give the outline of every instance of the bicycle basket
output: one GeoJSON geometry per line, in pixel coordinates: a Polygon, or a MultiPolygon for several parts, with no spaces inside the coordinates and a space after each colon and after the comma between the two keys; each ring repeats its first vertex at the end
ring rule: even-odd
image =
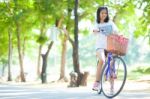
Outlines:
{"type": "Polygon", "coordinates": [[[115,54],[120,55],[122,56],[126,54],[128,45],[128,38],[123,37],[122,35],[112,34],[110,35],[108,35],[107,38],[107,49],[105,49],[109,52],[111,52],[115,54]]]}

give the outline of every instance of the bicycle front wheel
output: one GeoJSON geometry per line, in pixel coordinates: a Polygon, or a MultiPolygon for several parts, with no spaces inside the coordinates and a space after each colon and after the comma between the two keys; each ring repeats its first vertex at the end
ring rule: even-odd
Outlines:
{"type": "Polygon", "coordinates": [[[109,98],[112,98],[116,96],[120,93],[124,86],[126,79],[127,72],[126,67],[126,65],[122,58],[118,56],[113,56],[113,59],[109,62],[107,61],[104,66],[102,72],[101,77],[101,81],[102,91],[105,96],[109,98]],[[110,63],[112,65],[107,65],[110,63]]]}

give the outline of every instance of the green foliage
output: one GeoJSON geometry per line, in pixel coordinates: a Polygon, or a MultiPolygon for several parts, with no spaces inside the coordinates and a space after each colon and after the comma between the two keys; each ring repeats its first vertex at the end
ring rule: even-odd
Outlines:
{"type": "Polygon", "coordinates": [[[82,30],[84,31],[80,31],[82,34],[87,35],[89,32],[89,30],[87,29],[82,30]]]}
{"type": "Polygon", "coordinates": [[[130,68],[128,68],[128,77],[127,75],[128,79],[133,80],[139,80],[142,76],[146,75],[150,75],[150,66],[140,65],[142,66],[134,66],[130,68]]]}
{"type": "Polygon", "coordinates": [[[42,45],[45,44],[48,39],[48,38],[49,37],[42,35],[38,37],[37,42],[42,45]]]}
{"type": "Polygon", "coordinates": [[[136,25],[137,25],[137,28],[135,32],[135,37],[143,36],[147,36],[145,35],[149,34],[150,28],[148,27],[150,24],[150,20],[149,16],[150,14],[150,1],[148,0],[144,0],[141,2],[136,3],[140,5],[141,6],[135,6],[139,8],[137,9],[144,11],[140,14],[142,14],[140,18],[137,20],[139,20],[136,25]]]}
{"type": "Polygon", "coordinates": [[[144,72],[144,73],[149,74],[150,74],[150,67],[149,67],[145,69],[144,72]]]}
{"type": "Polygon", "coordinates": [[[134,70],[132,71],[134,72],[138,72],[144,74],[150,74],[150,66],[139,66],[134,70]]]}
{"type": "Polygon", "coordinates": [[[137,72],[128,72],[128,74],[127,79],[132,80],[137,80],[143,75],[141,73],[137,72]]]}
{"type": "MultiPolygon", "coordinates": [[[[35,42],[33,43],[27,43],[26,47],[30,50],[26,53],[36,50],[32,47],[35,43],[36,46],[36,42],[43,45],[44,44],[50,39],[44,35],[46,35],[46,31],[50,26],[54,26],[55,24],[56,19],[63,19],[62,23],[62,27],[67,27],[70,34],[69,34],[73,39],[74,25],[74,0],[6,0],[10,2],[0,2],[0,49],[1,47],[0,54],[0,58],[4,57],[5,58],[7,59],[8,55],[8,31],[10,30],[12,34],[12,40],[14,53],[16,56],[14,59],[15,61],[17,57],[16,53],[17,53],[16,27],[15,22],[19,22],[19,28],[21,35],[21,46],[24,39],[24,38],[29,42],[35,42]],[[41,32],[39,33],[32,32],[32,30],[36,30],[35,29],[41,32]],[[35,37],[36,39],[33,38],[35,37]]],[[[130,36],[129,32],[131,28],[135,28],[134,32],[134,36],[137,37],[144,36],[149,37],[149,45],[150,43],[150,28],[148,27],[150,24],[150,1],[148,0],[122,0],[120,4],[115,4],[114,0],[103,0],[106,1],[100,0],[79,0],[78,12],[79,18],[79,22],[86,20],[90,20],[92,23],[95,22],[95,17],[96,11],[98,7],[103,5],[104,2],[109,7],[111,14],[112,12],[112,17],[113,19],[116,14],[116,21],[115,21],[121,32],[123,32],[125,35],[130,36]],[[142,16],[137,16],[136,13],[137,9],[141,11],[142,16]]],[[[80,35],[79,42],[79,51],[80,56],[81,66],[85,67],[91,65],[95,65],[95,56],[93,55],[93,51],[95,51],[93,47],[94,46],[93,39],[89,34],[90,33],[88,29],[84,29],[86,30],[79,30],[80,35]]],[[[134,42],[131,42],[131,49],[128,54],[125,58],[126,59],[128,63],[132,63],[138,57],[139,57],[140,50],[138,48],[141,46],[136,44],[136,41],[132,41],[134,42]]],[[[72,66],[72,48],[70,47],[68,51],[67,57],[69,66],[72,66]]],[[[136,72],[145,73],[149,73],[150,69],[149,67],[144,69],[140,68],[137,69],[136,72]]],[[[144,62],[148,62],[149,57],[149,53],[145,56],[147,60],[144,62]]],[[[58,50],[60,52],[60,48],[61,44],[60,43],[58,50]]],[[[56,51],[53,52],[57,53],[56,51]]]]}

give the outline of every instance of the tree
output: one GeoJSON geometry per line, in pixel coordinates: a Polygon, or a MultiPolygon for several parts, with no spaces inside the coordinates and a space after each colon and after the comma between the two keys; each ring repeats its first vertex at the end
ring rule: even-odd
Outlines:
{"type": "MultiPolygon", "coordinates": [[[[57,23],[57,18],[59,21],[59,16],[61,16],[61,14],[57,12],[60,10],[61,13],[61,6],[59,6],[58,5],[62,4],[61,3],[55,0],[44,0],[42,1],[36,0],[34,3],[35,10],[37,14],[37,19],[38,21],[39,19],[38,24],[40,27],[40,33],[39,37],[37,41],[40,44],[39,49],[39,53],[41,56],[41,52],[40,52],[42,48],[43,45],[48,41],[50,41],[49,45],[48,43],[48,48],[45,54],[42,54],[43,63],[42,64],[41,77],[42,83],[46,83],[47,82],[46,78],[47,64],[47,60],[49,52],[54,42],[53,40],[48,40],[50,39],[46,37],[46,31],[49,27],[49,25],[55,24],[55,27],[58,27],[56,23],[57,23]],[[57,5],[57,7],[55,6],[56,5],[57,5]]],[[[38,62],[40,61],[39,59],[41,58],[38,58],[38,62]]]]}
{"type": "Polygon", "coordinates": [[[134,35],[135,37],[144,36],[144,37],[149,39],[149,45],[150,43],[150,27],[149,29],[150,23],[149,25],[150,21],[149,17],[150,13],[150,1],[148,0],[141,0],[143,1],[138,0],[138,1],[139,2],[133,1],[137,3],[135,3],[135,8],[139,11],[141,11],[141,16],[136,18],[138,19],[137,20],[135,24],[136,24],[136,29],[134,35]]]}
{"type": "Polygon", "coordinates": [[[9,41],[8,40],[9,44],[8,47],[9,45],[9,50],[8,53],[9,51],[8,56],[8,81],[12,81],[11,71],[12,61],[12,31],[9,31],[12,29],[9,29],[8,33],[9,41]]]}
{"type": "Polygon", "coordinates": [[[23,1],[18,1],[14,0],[13,4],[14,3],[13,15],[14,21],[15,31],[17,39],[17,44],[19,59],[20,69],[20,73],[21,81],[24,82],[26,81],[25,76],[23,65],[24,65],[23,61],[25,53],[25,47],[26,43],[25,43],[27,36],[26,37],[25,32],[30,30],[31,29],[30,25],[24,23],[28,23],[28,18],[30,18],[30,11],[32,7],[30,6],[30,2],[28,1],[29,2],[23,1]],[[28,5],[28,6],[26,5],[27,3],[28,5]],[[28,30],[27,28],[28,26],[28,30]]]}
{"type": "MultiPolygon", "coordinates": [[[[12,30],[11,25],[13,25],[9,23],[12,22],[12,14],[10,10],[10,4],[5,2],[4,0],[1,4],[4,9],[0,9],[3,11],[1,13],[3,14],[1,20],[1,21],[3,25],[2,29],[5,34],[6,31],[8,35],[2,34],[2,35],[6,37],[4,38],[8,38],[8,43],[7,43],[8,45],[8,54],[9,52],[8,57],[8,62],[6,62],[5,61],[5,66],[6,64],[7,63],[8,65],[8,81],[12,81],[11,70],[12,55],[12,30]],[[6,14],[7,13],[9,14],[6,14]]],[[[3,57],[2,59],[3,65],[4,63],[4,59],[3,57]]],[[[3,48],[5,48],[4,43],[2,44],[3,48]]],[[[4,65],[3,66],[3,74],[4,72],[4,65]]],[[[5,40],[7,39],[2,38],[5,40]]],[[[5,51],[6,52],[7,54],[7,51],[5,51]]],[[[2,55],[4,55],[3,53],[2,55]]],[[[6,61],[6,58],[5,60],[6,61]]]]}
{"type": "Polygon", "coordinates": [[[24,73],[24,59],[25,53],[26,41],[28,38],[30,34],[28,32],[31,30],[32,26],[32,21],[31,23],[32,18],[30,16],[32,9],[31,3],[32,4],[30,1],[26,2],[27,1],[18,1],[14,0],[13,2],[11,1],[9,2],[13,5],[11,10],[12,10],[13,21],[14,31],[16,35],[17,41],[18,57],[19,55],[18,59],[19,57],[20,73],[20,77],[22,82],[25,82],[26,81],[24,73]]]}
{"type": "Polygon", "coordinates": [[[78,26],[78,21],[81,21],[81,19],[85,19],[88,18],[86,19],[90,18],[88,19],[92,18],[88,16],[90,16],[89,13],[94,11],[92,9],[91,11],[92,7],[92,3],[93,5],[94,1],[90,0],[91,1],[90,3],[86,3],[86,5],[84,1],[80,1],[80,3],[79,2],[78,4],[78,0],[68,0],[67,3],[68,3],[67,10],[67,15],[68,17],[66,19],[66,34],[68,35],[66,35],[72,46],[73,53],[72,54],[73,62],[73,66],[74,72],[78,73],[78,79],[76,83],[77,83],[77,87],[78,86],[82,83],[81,82],[83,75],[80,71],[79,57],[78,52],[79,54],[78,48],[79,50],[78,44],[79,46],[78,42],[79,44],[78,39],[78,31],[79,33],[78,26]],[[79,6],[81,11],[83,12],[79,13],[78,12],[78,5],[80,4],[80,6],[79,6]],[[90,4],[91,8],[90,10],[88,10],[90,4]],[[74,17],[74,21],[71,17],[73,16],[74,17]],[[72,15],[71,13],[73,12],[74,10],[74,14],[72,15]],[[72,38],[73,37],[75,38],[72,38]]]}
{"type": "Polygon", "coordinates": [[[74,28],[74,41],[75,39],[73,46],[73,60],[74,68],[75,72],[80,73],[79,59],[78,55],[79,57],[78,50],[78,12],[77,14],[78,8],[78,0],[75,0],[75,4],[74,13],[75,18],[74,21],[75,21],[74,28]]]}
{"type": "Polygon", "coordinates": [[[47,58],[49,54],[51,48],[54,42],[52,40],[48,46],[48,48],[45,54],[42,54],[43,64],[42,63],[42,68],[41,77],[42,83],[46,83],[47,81],[47,71],[46,73],[47,67],[47,58]]]}

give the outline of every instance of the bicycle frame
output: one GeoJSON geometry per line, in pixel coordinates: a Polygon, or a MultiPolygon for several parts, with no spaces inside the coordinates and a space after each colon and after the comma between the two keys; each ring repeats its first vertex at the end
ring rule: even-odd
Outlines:
{"type": "Polygon", "coordinates": [[[127,74],[126,65],[122,58],[118,55],[115,55],[110,52],[108,52],[105,63],[102,70],[101,77],[101,89],[98,90],[98,94],[101,94],[102,91],[104,95],[109,98],[112,98],[116,96],[120,93],[124,86],[126,79],[127,74]],[[118,72],[119,71],[121,72],[118,72]]]}
{"type": "Polygon", "coordinates": [[[108,65],[108,66],[106,70],[106,80],[109,76],[110,75],[111,75],[113,71],[115,74],[115,67],[113,63],[112,66],[112,71],[111,68],[111,60],[113,60],[112,54],[113,53],[109,52],[107,57],[108,65]]]}

